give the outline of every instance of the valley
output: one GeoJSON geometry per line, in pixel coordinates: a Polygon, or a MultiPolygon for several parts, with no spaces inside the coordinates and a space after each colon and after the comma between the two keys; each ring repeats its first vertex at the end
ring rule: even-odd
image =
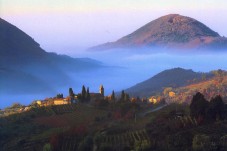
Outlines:
{"type": "MultiPolygon", "coordinates": [[[[170,14],[160,17],[142,26],[133,32],[115,41],[92,47],[87,50],[74,50],[71,56],[46,51],[30,35],[0,17],[0,151],[146,151],[150,150],[161,151],[169,150],[174,151],[222,151],[227,150],[227,72],[226,64],[227,51],[227,39],[198,20],[186,16],[175,14],[170,14]],[[80,51],[84,53],[76,55],[80,51]]],[[[58,28],[59,33],[64,28],[58,28]]],[[[67,35],[72,36],[70,31],[67,35]]],[[[77,39],[73,39],[77,44],[77,39]]]]}

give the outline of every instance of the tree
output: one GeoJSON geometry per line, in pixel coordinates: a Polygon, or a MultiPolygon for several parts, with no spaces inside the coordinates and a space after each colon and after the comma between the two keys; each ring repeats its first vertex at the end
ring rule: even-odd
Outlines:
{"type": "Polygon", "coordinates": [[[121,95],[121,96],[120,100],[123,101],[125,96],[125,94],[124,90],[122,90],[121,95]]]}
{"type": "Polygon", "coordinates": [[[165,96],[169,94],[170,91],[172,91],[172,87],[166,87],[163,91],[163,93],[165,96]]]}
{"type": "Polygon", "coordinates": [[[74,97],[75,95],[72,88],[69,88],[69,95],[70,97],[74,97]]]}
{"type": "Polygon", "coordinates": [[[81,97],[82,101],[85,101],[86,97],[86,90],[84,84],[82,87],[81,97]]]}
{"type": "Polygon", "coordinates": [[[198,119],[200,118],[204,119],[204,118],[206,115],[206,111],[208,107],[209,103],[204,97],[204,95],[199,92],[197,93],[195,93],[197,94],[193,96],[190,106],[190,113],[191,117],[198,119]]]}
{"type": "Polygon", "coordinates": [[[130,101],[130,99],[129,94],[125,93],[124,97],[124,101],[130,101]]]}
{"type": "Polygon", "coordinates": [[[86,100],[89,101],[90,101],[90,97],[89,86],[87,89],[86,96],[86,100]]]}
{"type": "Polygon", "coordinates": [[[19,103],[14,103],[9,107],[8,106],[9,109],[20,108],[24,106],[19,103]]]}
{"type": "Polygon", "coordinates": [[[115,93],[113,89],[111,96],[111,100],[114,101],[115,101],[116,97],[115,99],[115,93]]]}
{"type": "Polygon", "coordinates": [[[224,119],[225,109],[224,107],[225,105],[220,95],[218,95],[214,98],[212,98],[209,104],[209,108],[207,113],[209,118],[212,120],[222,120],[224,119]]]}
{"type": "Polygon", "coordinates": [[[63,94],[57,94],[56,98],[63,98],[63,94]]]}
{"type": "Polygon", "coordinates": [[[206,73],[203,73],[201,78],[203,79],[201,80],[206,80],[207,78],[206,73]]]}

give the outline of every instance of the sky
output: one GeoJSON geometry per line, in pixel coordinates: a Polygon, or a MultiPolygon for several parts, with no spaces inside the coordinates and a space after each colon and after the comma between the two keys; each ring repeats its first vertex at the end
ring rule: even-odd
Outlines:
{"type": "Polygon", "coordinates": [[[189,0],[185,1],[181,0],[122,0],[43,0],[0,0],[0,17],[13,24],[25,32],[37,41],[46,51],[55,52],[62,54],[77,55],[83,54],[84,50],[90,47],[107,42],[114,41],[130,33],[149,22],[164,15],[171,14],[179,14],[197,19],[221,35],[227,37],[227,20],[223,16],[227,10],[227,0],[189,0]]]}

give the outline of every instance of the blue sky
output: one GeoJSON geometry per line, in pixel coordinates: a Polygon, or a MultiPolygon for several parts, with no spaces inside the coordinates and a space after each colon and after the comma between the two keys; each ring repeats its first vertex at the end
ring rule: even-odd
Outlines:
{"type": "Polygon", "coordinates": [[[0,16],[4,19],[20,28],[36,40],[45,50],[65,54],[78,54],[83,53],[83,50],[92,46],[110,41],[114,41],[130,33],[149,22],[161,16],[172,13],[176,13],[194,18],[204,23],[212,29],[216,31],[223,36],[227,36],[227,20],[224,15],[227,10],[227,1],[223,0],[189,0],[185,1],[181,0],[139,0],[104,0],[36,0],[0,0],[0,16]]]}

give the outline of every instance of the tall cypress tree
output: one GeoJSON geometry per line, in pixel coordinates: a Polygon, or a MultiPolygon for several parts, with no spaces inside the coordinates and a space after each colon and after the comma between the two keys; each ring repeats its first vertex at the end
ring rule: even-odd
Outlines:
{"type": "Polygon", "coordinates": [[[111,100],[114,101],[115,101],[115,94],[114,90],[112,91],[111,100]]]}
{"type": "Polygon", "coordinates": [[[89,101],[90,101],[90,97],[89,86],[87,89],[86,96],[86,100],[89,101]]]}
{"type": "Polygon", "coordinates": [[[82,101],[85,101],[86,97],[86,90],[84,84],[82,87],[81,97],[82,101]]]}
{"type": "Polygon", "coordinates": [[[122,90],[121,95],[121,96],[120,100],[123,101],[125,97],[125,93],[124,90],[122,90]]]}
{"type": "Polygon", "coordinates": [[[70,97],[74,97],[75,95],[72,88],[69,88],[69,95],[70,97]]]}

